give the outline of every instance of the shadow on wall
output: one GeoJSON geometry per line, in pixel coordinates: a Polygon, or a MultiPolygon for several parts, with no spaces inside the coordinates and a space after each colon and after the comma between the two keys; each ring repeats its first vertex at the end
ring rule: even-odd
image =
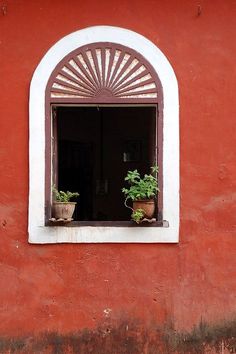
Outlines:
{"type": "Polygon", "coordinates": [[[209,324],[202,322],[190,332],[180,333],[176,332],[171,324],[167,324],[161,327],[155,326],[154,324],[148,327],[144,327],[141,322],[128,320],[118,324],[105,323],[96,329],[92,330],[85,329],[74,333],[64,335],[54,332],[42,333],[36,336],[27,336],[15,338],[0,337],[0,353],[5,354],[42,353],[59,354],[67,353],[88,354],[90,353],[97,354],[180,354],[184,353],[188,354],[218,354],[236,353],[236,319],[215,324],[209,324]]]}

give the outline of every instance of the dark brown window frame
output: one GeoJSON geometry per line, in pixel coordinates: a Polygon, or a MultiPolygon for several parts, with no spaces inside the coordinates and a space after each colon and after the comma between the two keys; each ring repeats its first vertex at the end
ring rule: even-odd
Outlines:
{"type": "MultiPolygon", "coordinates": [[[[157,145],[156,160],[159,167],[159,174],[158,178],[160,191],[157,204],[157,221],[150,225],[161,227],[168,226],[162,217],[163,203],[163,95],[161,83],[155,71],[149,62],[141,55],[132,49],[119,44],[103,42],[101,43],[95,43],[81,47],[70,53],[58,64],[52,73],[47,85],[45,101],[45,164],[45,225],[52,225],[49,221],[51,214],[51,185],[53,170],[53,154],[57,153],[52,149],[52,139],[53,121],[52,106],[62,105],[91,106],[91,105],[134,106],[156,105],[156,129],[157,145]],[[129,53],[131,58],[138,59],[140,65],[144,65],[151,78],[150,82],[154,82],[156,87],[157,97],[120,98],[110,94],[101,82],[99,84],[103,90],[102,93],[96,94],[92,97],[68,97],[64,98],[52,97],[53,85],[58,74],[62,73],[62,68],[68,64],[70,60],[76,58],[79,53],[83,54],[88,50],[94,50],[101,47],[101,60],[104,61],[104,48],[108,48],[112,51],[118,50],[122,53],[129,53]]],[[[135,226],[132,222],[126,221],[100,221],[96,221],[86,222],[76,221],[66,225],[70,227],[77,226],[135,226]]],[[[98,69],[96,62],[94,61],[96,70],[98,69]]],[[[104,62],[101,66],[102,70],[104,69],[104,62]]],[[[149,90],[148,92],[152,93],[154,90],[149,90]]]]}

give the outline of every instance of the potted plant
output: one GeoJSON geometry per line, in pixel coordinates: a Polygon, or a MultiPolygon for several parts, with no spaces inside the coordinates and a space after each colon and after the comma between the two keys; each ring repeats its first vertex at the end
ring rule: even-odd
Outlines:
{"type": "Polygon", "coordinates": [[[158,170],[158,166],[152,166],[150,174],[145,174],[143,178],[141,178],[140,173],[136,170],[132,171],[128,171],[125,181],[127,181],[129,185],[129,188],[123,188],[122,191],[126,197],[124,205],[132,210],[131,219],[137,223],[143,222],[143,219],[151,219],[154,213],[155,209],[155,198],[159,190],[158,185],[157,176],[158,170]],[[133,203],[133,207],[132,208],[127,205],[127,200],[131,199],[133,203]]]}
{"type": "Polygon", "coordinates": [[[52,210],[53,218],[57,219],[66,220],[73,220],[72,218],[75,208],[76,202],[71,202],[70,200],[75,197],[79,197],[79,193],[75,192],[70,192],[58,191],[53,185],[53,203],[52,210]]]}

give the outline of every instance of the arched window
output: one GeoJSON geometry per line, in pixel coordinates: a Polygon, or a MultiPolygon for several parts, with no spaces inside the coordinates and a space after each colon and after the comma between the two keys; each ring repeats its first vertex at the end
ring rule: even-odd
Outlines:
{"type": "MultiPolygon", "coordinates": [[[[97,26],[78,31],[64,38],[53,46],[41,61],[32,79],[30,98],[30,184],[29,207],[29,242],[36,243],[65,242],[177,242],[179,223],[179,179],[178,90],[175,75],[168,61],[155,45],[137,33],[115,27],[97,26]],[[160,166],[159,183],[161,191],[158,198],[157,218],[159,223],[146,228],[129,228],[126,223],[116,223],[117,220],[122,221],[126,216],[109,206],[102,216],[103,206],[101,201],[110,188],[110,180],[115,180],[123,168],[130,169],[137,166],[144,170],[155,162],[160,166]],[[60,187],[66,186],[66,189],[74,189],[73,178],[68,178],[68,173],[79,181],[82,192],[80,218],[88,222],[76,227],[46,227],[51,214],[51,185],[58,182],[60,187]],[[86,198],[82,193],[94,186],[94,197],[86,198]],[[105,172],[110,169],[113,173],[107,179],[105,172]],[[121,157],[120,166],[118,160],[111,158],[116,155],[121,157]],[[99,225],[100,219],[110,221],[99,225]],[[94,131],[99,142],[94,140],[94,131]],[[92,132],[88,135],[89,126],[92,132]]],[[[115,204],[120,205],[119,197],[115,197],[115,204]]],[[[119,182],[115,182],[120,193],[119,182]]]]}

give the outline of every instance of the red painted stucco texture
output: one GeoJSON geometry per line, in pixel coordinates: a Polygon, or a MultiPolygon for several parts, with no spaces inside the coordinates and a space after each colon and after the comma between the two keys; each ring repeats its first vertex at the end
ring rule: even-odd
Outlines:
{"type": "Polygon", "coordinates": [[[62,334],[88,328],[95,328],[108,319],[114,323],[137,320],[144,325],[172,323],[176,330],[189,330],[203,319],[212,324],[234,317],[236,306],[235,296],[236,172],[235,148],[236,142],[235,118],[236,114],[235,85],[236,81],[235,57],[236,51],[236,1],[202,0],[156,1],[127,0],[47,1],[0,0],[0,74],[1,86],[0,109],[0,184],[1,188],[0,209],[0,335],[17,336],[45,331],[55,331],[62,334]],[[27,219],[29,184],[28,173],[28,145],[29,129],[28,116],[29,86],[34,70],[48,49],[62,37],[74,31],[94,25],[111,25],[130,29],[144,35],[158,46],[171,62],[179,82],[180,109],[180,242],[176,244],[94,244],[28,245],[27,219]]]}

